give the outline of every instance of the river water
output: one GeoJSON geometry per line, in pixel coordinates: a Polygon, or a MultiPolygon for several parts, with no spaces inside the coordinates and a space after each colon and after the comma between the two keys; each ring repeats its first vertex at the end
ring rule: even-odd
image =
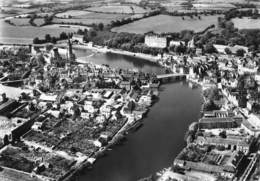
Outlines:
{"type": "MultiPolygon", "coordinates": [[[[184,137],[190,123],[198,120],[202,100],[201,98],[200,89],[190,89],[187,84],[183,82],[163,84],[160,88],[160,99],[151,108],[146,117],[143,119],[144,125],[134,133],[130,133],[127,137],[127,139],[122,145],[114,146],[111,151],[107,153],[107,155],[97,160],[92,169],[87,171],[76,180],[83,181],[133,181],[147,176],[171,165],[174,159],[184,146],[185,146],[184,137]]],[[[77,57],[88,56],[85,60],[100,64],[107,64],[113,67],[128,68],[135,68],[143,71],[157,73],[161,73],[164,71],[155,64],[133,57],[111,54],[98,54],[92,55],[84,50],[85,51],[76,51],[77,57]]]]}

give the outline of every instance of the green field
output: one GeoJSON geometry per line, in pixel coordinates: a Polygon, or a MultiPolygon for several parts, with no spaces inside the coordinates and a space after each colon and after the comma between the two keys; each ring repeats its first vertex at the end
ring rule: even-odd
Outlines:
{"type": "Polygon", "coordinates": [[[121,32],[138,33],[142,34],[146,33],[150,31],[153,31],[157,33],[170,32],[179,32],[183,30],[193,30],[196,32],[204,30],[204,29],[213,24],[217,24],[217,20],[219,16],[201,16],[201,20],[196,17],[195,16],[192,20],[190,17],[185,17],[185,20],[182,19],[182,17],[175,16],[161,15],[157,15],[159,16],[155,16],[139,20],[129,24],[118,27],[112,29],[112,31],[117,32],[121,32]]]}
{"type": "Polygon", "coordinates": [[[37,37],[42,38],[44,38],[45,34],[49,34],[53,36],[57,36],[62,32],[76,32],[78,28],[66,28],[51,26],[42,27],[24,26],[13,26],[8,24],[3,21],[5,20],[0,20],[0,28],[1,26],[0,33],[0,43],[32,43],[33,38],[37,37]]]}
{"type": "Polygon", "coordinates": [[[209,0],[196,0],[192,2],[197,3],[207,3],[211,4],[218,3],[247,3],[248,0],[227,0],[229,1],[225,0],[213,0],[215,1],[209,0]]]}
{"type": "Polygon", "coordinates": [[[60,22],[69,23],[80,23],[87,24],[98,23],[109,24],[111,21],[120,20],[124,18],[130,17],[130,15],[124,14],[109,14],[101,13],[87,12],[86,14],[82,15],[75,16],[72,18],[54,18],[53,23],[62,23],[60,22]]]}
{"type": "Polygon", "coordinates": [[[12,23],[16,26],[30,26],[29,20],[31,19],[29,18],[14,18],[9,21],[12,23]]]}
{"type": "Polygon", "coordinates": [[[86,9],[87,10],[96,12],[107,13],[115,13],[132,14],[142,14],[148,12],[148,10],[146,10],[141,7],[134,5],[130,6],[126,5],[111,5],[107,6],[93,7],[86,9]]]}
{"type": "Polygon", "coordinates": [[[252,19],[244,17],[245,18],[236,18],[232,19],[232,23],[233,22],[235,27],[239,29],[260,29],[260,19],[252,19]]]}
{"type": "Polygon", "coordinates": [[[44,24],[44,19],[42,18],[36,18],[38,19],[34,19],[34,23],[38,26],[40,26],[44,24]]]}
{"type": "Polygon", "coordinates": [[[55,16],[61,18],[67,18],[69,16],[73,17],[82,16],[89,14],[91,12],[79,10],[68,10],[68,11],[61,13],[56,14],[55,16]]]}

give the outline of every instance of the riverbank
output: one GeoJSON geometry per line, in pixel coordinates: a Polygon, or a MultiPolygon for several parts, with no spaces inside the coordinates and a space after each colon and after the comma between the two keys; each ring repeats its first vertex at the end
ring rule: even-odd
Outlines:
{"type": "Polygon", "coordinates": [[[127,51],[118,49],[114,49],[105,47],[97,46],[92,46],[88,44],[82,45],[77,44],[72,46],[74,47],[72,48],[77,49],[86,49],[102,53],[111,53],[123,55],[134,57],[135,57],[149,61],[154,63],[158,63],[158,60],[160,60],[160,57],[156,56],[148,55],[150,54],[136,53],[127,51]]]}
{"type": "Polygon", "coordinates": [[[150,174],[158,170],[158,168],[162,168],[171,164],[171,159],[173,155],[177,155],[184,145],[183,134],[190,123],[196,121],[200,111],[198,106],[201,102],[201,98],[199,89],[192,89],[188,88],[188,84],[180,82],[180,83],[163,84],[160,88],[160,98],[150,109],[148,114],[141,121],[143,125],[138,131],[130,130],[128,135],[126,141],[118,146],[113,146],[113,150],[97,161],[92,169],[88,171],[82,172],[79,181],[83,181],[87,180],[96,181],[104,180],[109,181],[122,181],[120,180],[128,181],[137,180],[150,174]],[[185,108],[189,107],[189,114],[185,114],[185,108]]]}
{"type": "MultiPolygon", "coordinates": [[[[92,168],[96,160],[100,158],[106,154],[106,152],[114,146],[120,143],[128,134],[131,130],[136,128],[137,124],[142,123],[142,120],[144,116],[148,111],[149,110],[148,106],[145,110],[142,111],[142,116],[139,117],[134,119],[130,119],[133,117],[129,114],[125,114],[123,110],[126,106],[124,106],[121,111],[121,114],[126,117],[126,121],[118,131],[114,134],[109,142],[104,146],[100,147],[97,151],[92,153],[89,157],[81,162],[79,162],[75,168],[69,172],[66,178],[65,177],[65,181],[68,181],[75,180],[75,176],[76,177],[81,174],[81,172],[87,169],[92,168]]],[[[129,92],[128,96],[130,96],[131,92],[129,92]]]]}

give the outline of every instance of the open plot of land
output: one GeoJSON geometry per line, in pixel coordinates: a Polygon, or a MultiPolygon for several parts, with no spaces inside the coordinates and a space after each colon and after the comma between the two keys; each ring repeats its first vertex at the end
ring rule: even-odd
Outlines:
{"type": "Polygon", "coordinates": [[[59,24],[50,24],[52,25],[48,25],[44,26],[44,28],[48,28],[49,29],[54,28],[52,29],[64,28],[62,29],[66,28],[72,30],[76,32],[78,29],[82,29],[82,30],[86,29],[90,29],[90,27],[77,25],[61,24],[63,25],[59,24]]]}
{"type": "Polygon", "coordinates": [[[244,18],[236,18],[232,19],[232,21],[233,22],[235,27],[239,29],[260,29],[260,19],[256,19],[244,18]]]}
{"type": "Polygon", "coordinates": [[[209,4],[205,3],[201,4],[202,3],[196,3],[198,4],[193,4],[193,7],[197,9],[204,10],[226,10],[234,8],[236,8],[236,6],[232,4],[228,3],[213,3],[209,4]]]}
{"type": "Polygon", "coordinates": [[[157,33],[170,32],[179,32],[183,30],[193,30],[196,32],[204,30],[204,29],[213,24],[217,24],[217,20],[219,16],[201,16],[201,20],[196,17],[195,16],[192,20],[190,17],[185,17],[185,20],[182,19],[182,17],[175,16],[161,15],[157,15],[159,16],[155,16],[139,20],[129,24],[118,27],[112,29],[112,31],[117,32],[121,32],[138,33],[142,34],[151,31],[153,31],[157,33]]]}
{"type": "Polygon", "coordinates": [[[29,20],[31,19],[29,18],[14,18],[10,20],[10,22],[17,26],[30,26],[29,20]]]}
{"type": "Polygon", "coordinates": [[[3,7],[2,10],[4,12],[10,14],[8,13],[16,15],[19,14],[26,14],[35,12],[38,10],[35,8],[24,8],[8,7],[3,7]]]}
{"type": "Polygon", "coordinates": [[[34,23],[38,26],[40,26],[44,24],[44,19],[42,18],[38,18],[34,20],[34,23]]]}
{"type": "Polygon", "coordinates": [[[246,3],[249,1],[245,0],[227,0],[229,1],[225,0],[213,0],[215,1],[209,0],[195,0],[194,3],[207,3],[211,4],[220,3],[246,3]]]}
{"type": "Polygon", "coordinates": [[[104,13],[117,13],[134,14],[139,14],[149,12],[141,7],[135,5],[131,6],[125,5],[109,5],[111,6],[107,6],[93,7],[89,8],[86,10],[92,11],[104,13]]]}
{"type": "Polygon", "coordinates": [[[0,18],[3,18],[13,16],[13,14],[1,13],[0,11],[0,18]]]}
{"type": "Polygon", "coordinates": [[[0,180],[3,181],[15,181],[19,180],[26,181],[43,181],[39,178],[35,177],[30,177],[32,176],[28,173],[18,171],[13,169],[5,168],[1,171],[0,172],[0,180]]]}
{"type": "Polygon", "coordinates": [[[129,17],[129,15],[123,14],[113,14],[95,13],[89,13],[87,14],[78,16],[75,18],[69,18],[65,19],[59,18],[54,18],[53,22],[56,23],[60,23],[64,22],[65,24],[68,23],[81,23],[86,25],[94,23],[99,23],[108,24],[112,21],[119,20],[129,17]]]}
{"type": "Polygon", "coordinates": [[[58,35],[62,32],[68,32],[66,33],[72,32],[76,32],[76,29],[61,27],[54,28],[44,27],[23,26],[14,26],[10,25],[2,20],[0,20],[0,43],[14,43],[12,44],[21,43],[32,43],[33,38],[37,37],[42,38],[44,38],[46,34],[50,34],[52,36],[60,36],[58,35]]]}
{"type": "Polygon", "coordinates": [[[65,18],[70,16],[73,17],[81,16],[91,13],[87,11],[77,10],[71,10],[61,13],[59,13],[55,15],[56,17],[65,18]]]}

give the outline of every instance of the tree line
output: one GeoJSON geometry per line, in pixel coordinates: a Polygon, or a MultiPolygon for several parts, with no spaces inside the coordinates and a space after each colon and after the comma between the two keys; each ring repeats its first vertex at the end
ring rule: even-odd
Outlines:
{"type": "Polygon", "coordinates": [[[33,44],[38,44],[51,43],[55,44],[58,40],[65,40],[69,38],[69,36],[72,36],[72,34],[68,34],[64,32],[63,32],[61,33],[60,33],[59,37],[51,36],[50,34],[46,34],[44,38],[42,39],[41,39],[37,37],[33,39],[33,44]]]}

